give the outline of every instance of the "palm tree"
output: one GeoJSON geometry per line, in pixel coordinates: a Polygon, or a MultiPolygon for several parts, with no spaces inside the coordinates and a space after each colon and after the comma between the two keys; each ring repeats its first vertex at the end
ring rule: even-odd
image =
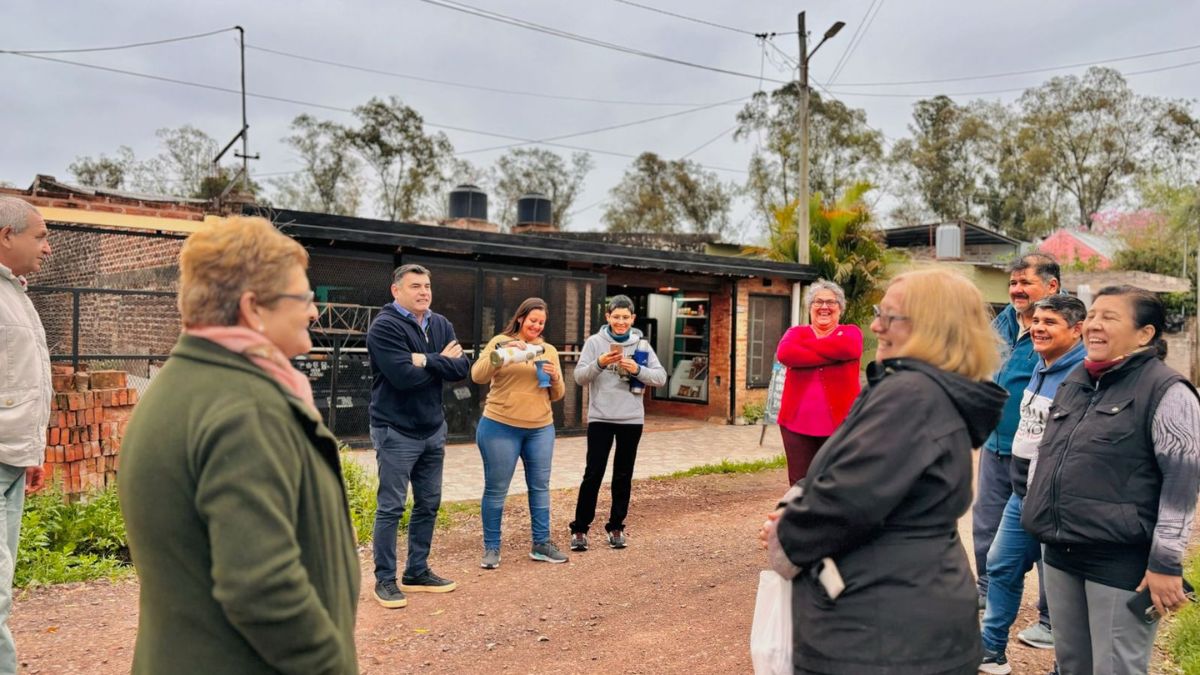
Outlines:
{"type": "MultiPolygon", "coordinates": [[[[870,183],[860,182],[850,188],[834,204],[824,204],[821,194],[813,194],[810,200],[810,260],[819,277],[837,282],[846,291],[847,307],[842,322],[863,325],[871,318],[870,307],[882,297],[881,285],[888,263],[898,255],[886,249],[881,232],[872,224],[870,212],[862,198],[871,188],[870,183]]],[[[797,199],[783,205],[773,206],[767,246],[746,249],[747,253],[779,261],[792,262],[797,261],[797,199]]]]}

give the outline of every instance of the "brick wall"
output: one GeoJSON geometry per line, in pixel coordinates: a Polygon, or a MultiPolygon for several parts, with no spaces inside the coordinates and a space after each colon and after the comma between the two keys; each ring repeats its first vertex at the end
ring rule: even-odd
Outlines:
{"type": "Polygon", "coordinates": [[[73,372],[69,367],[55,366],[52,377],[55,394],[52,400],[44,467],[48,481],[60,481],[65,494],[73,496],[105,488],[116,480],[119,450],[128,420],[138,396],[137,389],[128,388],[126,374],[118,371],[73,372]]]}
{"type": "MultiPolygon", "coordinates": [[[[51,224],[50,231],[52,254],[40,272],[30,276],[30,285],[76,288],[101,288],[134,290],[175,291],[177,287],[178,258],[183,239],[174,237],[152,236],[119,230],[81,231],[51,224]]],[[[98,354],[166,354],[179,336],[180,322],[175,299],[171,297],[99,294],[86,293],[80,299],[80,352],[98,354]]],[[[31,297],[44,325],[52,355],[71,354],[73,311],[71,294],[33,292],[31,297]]]]}

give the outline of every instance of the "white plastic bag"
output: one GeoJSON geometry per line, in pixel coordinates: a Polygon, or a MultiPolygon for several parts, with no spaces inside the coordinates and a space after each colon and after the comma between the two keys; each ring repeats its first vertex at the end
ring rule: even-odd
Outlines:
{"type": "Polygon", "coordinates": [[[792,631],[792,583],[772,570],[763,570],[760,575],[750,639],[750,649],[755,675],[787,675],[793,672],[792,657],[793,638],[792,631]]]}

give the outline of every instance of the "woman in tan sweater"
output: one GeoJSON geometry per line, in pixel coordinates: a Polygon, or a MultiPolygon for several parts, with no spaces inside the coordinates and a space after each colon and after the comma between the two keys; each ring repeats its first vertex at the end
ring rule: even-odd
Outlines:
{"type": "Polygon", "coordinates": [[[480,353],[471,370],[472,380],[478,384],[491,383],[483,415],[477,427],[477,441],[483,462],[485,486],[481,504],[484,547],[481,568],[496,569],[500,562],[501,525],[504,505],[518,457],[522,462],[527,483],[532,535],[531,560],[555,563],[569,560],[550,540],[550,506],[549,483],[555,433],[551,402],[562,399],[565,393],[557,350],[542,339],[547,313],[546,303],[538,297],[524,300],[501,333],[492,338],[480,353]],[[494,363],[493,352],[509,349],[510,358],[501,365],[494,363]],[[541,352],[531,360],[524,360],[522,353],[541,352]]]}

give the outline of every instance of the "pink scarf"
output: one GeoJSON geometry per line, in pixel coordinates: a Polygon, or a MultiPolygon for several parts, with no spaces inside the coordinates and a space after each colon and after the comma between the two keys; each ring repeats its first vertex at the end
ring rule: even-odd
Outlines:
{"type": "Polygon", "coordinates": [[[306,376],[294,368],[290,362],[270,340],[260,333],[241,326],[205,326],[185,330],[186,334],[211,341],[232,352],[245,356],[275,380],[285,390],[304,402],[315,411],[316,409],[310,382],[306,376]]]}

